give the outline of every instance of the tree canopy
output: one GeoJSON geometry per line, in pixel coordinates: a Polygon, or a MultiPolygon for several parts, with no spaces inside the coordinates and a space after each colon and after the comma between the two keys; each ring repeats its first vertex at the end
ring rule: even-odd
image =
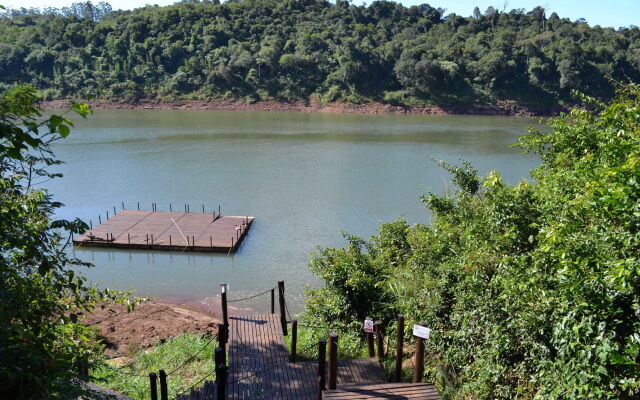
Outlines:
{"type": "Polygon", "coordinates": [[[109,12],[108,5],[90,6],[79,2],[68,10],[13,10],[0,19],[0,84],[9,85],[16,81],[28,82],[44,90],[45,98],[95,97],[114,100],[223,98],[296,100],[314,97],[322,101],[340,100],[350,102],[380,101],[393,104],[426,104],[453,105],[477,103],[492,104],[505,100],[538,107],[553,107],[570,102],[573,88],[601,99],[613,96],[613,81],[640,81],[640,30],[634,27],[616,30],[546,15],[545,9],[499,11],[492,7],[483,12],[478,9],[467,19],[426,4],[408,7],[389,1],[375,1],[364,7],[342,0],[333,3],[322,0],[234,0],[221,4],[217,1],[188,1],[165,7],[149,6],[131,11],[109,12]]]}
{"type": "Polygon", "coordinates": [[[549,122],[549,133],[530,131],[517,145],[540,156],[543,163],[531,172],[536,183],[523,181],[514,186],[506,185],[495,170],[482,178],[471,165],[441,164],[452,173],[456,190],[444,195],[428,194],[421,198],[433,215],[431,223],[409,226],[403,219],[381,225],[379,233],[367,241],[347,235],[348,245],[341,249],[319,249],[312,260],[312,268],[327,286],[310,290],[305,319],[314,324],[339,324],[357,329],[366,315],[392,324],[396,312],[406,315],[409,324],[425,320],[433,331],[426,345],[430,355],[427,375],[447,398],[510,399],[518,398],[635,399],[640,395],[640,167],[640,86],[634,85],[621,88],[615,100],[606,105],[587,98],[590,109],[578,109],[549,122]]]}

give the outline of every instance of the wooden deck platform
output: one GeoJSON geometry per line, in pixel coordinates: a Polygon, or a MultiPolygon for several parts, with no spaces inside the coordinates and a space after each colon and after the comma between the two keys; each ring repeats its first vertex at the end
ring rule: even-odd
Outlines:
{"type": "Polygon", "coordinates": [[[82,235],[73,239],[73,244],[77,246],[111,247],[116,248],[208,252],[235,252],[246,235],[254,219],[253,217],[225,216],[214,213],[205,213],[123,210],[97,226],[93,227],[82,235]]]}
{"type": "Polygon", "coordinates": [[[406,400],[410,399],[421,400],[440,400],[440,396],[431,383],[386,383],[384,384],[362,385],[344,385],[336,390],[328,390],[323,392],[323,399],[330,400],[365,400],[373,399],[406,400]]]}
{"type": "MultiPolygon", "coordinates": [[[[229,373],[227,382],[227,399],[240,400],[317,400],[318,362],[289,362],[279,317],[276,313],[264,315],[238,315],[229,317],[229,346],[228,357],[229,373]]],[[[413,396],[423,392],[428,394],[437,393],[430,384],[388,384],[385,373],[376,359],[362,359],[342,360],[338,361],[337,390],[324,392],[328,399],[392,398],[393,399],[410,398],[434,400],[440,397],[397,397],[404,394],[413,396]],[[355,395],[371,395],[378,393],[381,397],[351,397],[355,395]],[[395,397],[389,397],[389,393],[393,393],[395,397]],[[347,397],[340,397],[342,392],[347,397]],[[406,390],[401,388],[408,385],[406,390]]],[[[206,381],[203,387],[177,398],[180,400],[214,400],[216,382],[206,381]]]]}

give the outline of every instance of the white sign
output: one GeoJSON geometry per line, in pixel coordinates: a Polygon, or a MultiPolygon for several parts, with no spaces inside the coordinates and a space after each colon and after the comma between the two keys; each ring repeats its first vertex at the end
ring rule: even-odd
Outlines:
{"type": "Polygon", "coordinates": [[[364,331],[368,333],[373,333],[374,329],[374,324],[373,320],[365,320],[364,323],[364,331]]]}
{"type": "Polygon", "coordinates": [[[413,325],[413,335],[424,339],[429,339],[430,335],[430,328],[421,326],[419,325],[413,325]]]}

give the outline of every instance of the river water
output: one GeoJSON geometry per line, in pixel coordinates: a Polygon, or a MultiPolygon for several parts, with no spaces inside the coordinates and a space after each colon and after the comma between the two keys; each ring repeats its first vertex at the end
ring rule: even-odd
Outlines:
{"type": "MultiPolygon", "coordinates": [[[[201,210],[203,203],[208,212],[220,206],[224,215],[250,215],[257,218],[236,255],[133,251],[77,248],[73,251],[77,257],[96,265],[84,273],[100,286],[132,290],[141,295],[150,295],[173,301],[209,302],[217,296],[220,282],[230,283],[230,298],[242,297],[271,287],[279,280],[285,280],[288,300],[294,311],[302,309],[304,286],[321,284],[308,269],[309,255],[318,246],[343,246],[341,230],[366,237],[374,233],[380,223],[402,216],[412,223],[429,221],[429,214],[418,198],[429,191],[440,193],[450,187],[447,173],[433,162],[432,158],[453,162],[468,160],[482,173],[495,169],[511,184],[529,176],[527,172],[539,162],[536,157],[522,154],[509,146],[531,125],[539,122],[522,118],[482,116],[383,116],[229,111],[104,110],[96,112],[85,121],[74,118],[76,126],[70,137],[55,146],[56,156],[67,163],[59,168],[65,177],[47,183],[55,198],[66,205],[58,214],[63,217],[78,217],[96,224],[98,217],[115,206],[148,209],[154,201],[160,210],[168,210],[170,202],[180,211],[188,203],[192,211],[201,210]]],[[[258,311],[267,311],[269,301],[266,295],[242,304],[258,311]]]]}

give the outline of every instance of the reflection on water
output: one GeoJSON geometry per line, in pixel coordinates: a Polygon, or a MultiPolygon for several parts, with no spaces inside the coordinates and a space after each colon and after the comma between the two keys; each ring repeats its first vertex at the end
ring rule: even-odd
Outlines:
{"type": "MultiPolygon", "coordinates": [[[[58,157],[67,162],[60,168],[66,177],[48,184],[56,198],[66,204],[59,216],[97,220],[97,215],[122,203],[133,209],[138,201],[148,210],[154,201],[160,210],[168,209],[170,201],[179,209],[188,202],[193,210],[205,205],[209,211],[221,205],[224,215],[255,215],[256,220],[240,249],[234,256],[186,253],[149,252],[75,248],[76,256],[96,264],[86,275],[103,285],[178,300],[200,300],[217,295],[219,281],[231,284],[230,297],[241,297],[273,286],[277,280],[286,280],[289,304],[301,306],[304,286],[319,283],[308,270],[308,255],[317,246],[338,246],[342,245],[341,230],[364,236],[373,235],[379,223],[403,216],[411,222],[428,222],[429,217],[418,197],[428,191],[440,192],[447,187],[448,176],[435,165],[432,158],[455,162],[469,159],[482,173],[495,168],[511,183],[525,177],[538,160],[509,147],[533,120],[505,117],[467,116],[374,116],[267,112],[125,110],[119,111],[98,111],[86,121],[78,121],[76,131],[56,148],[58,157]]],[[[249,305],[260,311],[267,311],[268,299],[258,299],[249,305]]]]}

